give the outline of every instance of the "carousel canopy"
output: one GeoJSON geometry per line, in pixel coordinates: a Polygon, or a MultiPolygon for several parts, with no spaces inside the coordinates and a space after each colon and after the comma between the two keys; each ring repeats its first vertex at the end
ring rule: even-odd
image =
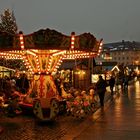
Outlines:
{"type": "MultiPolygon", "coordinates": [[[[27,49],[32,49],[55,50],[67,50],[71,49],[72,41],[73,38],[74,46],[74,50],[94,51],[98,52],[98,43],[99,43],[93,35],[89,33],[85,33],[76,36],[74,32],[72,32],[71,36],[67,36],[61,33],[54,30],[48,29],[42,29],[38,31],[31,34],[25,35],[23,35],[24,40],[24,48],[27,49]]],[[[20,44],[20,38],[19,38],[22,33],[21,31],[19,34],[13,35],[9,34],[5,32],[0,32],[0,49],[3,50],[20,50],[21,45],[20,44]]]]}
{"type": "Polygon", "coordinates": [[[38,31],[31,34],[25,35],[21,32],[18,33],[20,34],[12,35],[4,32],[0,32],[0,56],[1,58],[12,59],[22,59],[26,67],[30,72],[35,73],[51,73],[56,72],[63,60],[64,59],[80,59],[85,58],[94,57],[100,53],[102,48],[101,46],[102,44],[102,40],[98,41],[92,34],[88,33],[84,33],[80,35],[76,35],[73,31],[70,36],[67,36],[61,33],[51,29],[42,29],[38,31]]]}

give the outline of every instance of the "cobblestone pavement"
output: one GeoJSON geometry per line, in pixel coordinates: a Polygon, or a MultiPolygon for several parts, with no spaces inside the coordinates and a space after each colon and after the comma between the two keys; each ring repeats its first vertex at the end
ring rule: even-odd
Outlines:
{"type": "Polygon", "coordinates": [[[85,124],[86,119],[80,120],[77,119],[72,117],[73,116],[62,116],[58,118],[55,122],[48,122],[38,123],[35,119],[35,118],[23,116],[17,116],[19,117],[9,118],[2,117],[0,121],[0,125],[4,127],[4,131],[1,135],[0,133],[0,140],[58,140],[56,139],[60,140],[65,135],[71,131],[71,129],[76,130],[77,126],[78,128],[81,126],[85,124]]]}
{"type": "MultiPolygon", "coordinates": [[[[67,140],[69,139],[65,136],[69,135],[69,133],[74,136],[75,135],[82,132],[90,123],[90,118],[89,116],[86,118],[82,120],[77,119],[71,116],[62,115],[64,116],[59,116],[55,122],[48,122],[38,123],[34,117],[32,116],[19,116],[12,118],[2,117],[1,115],[0,120],[0,126],[4,127],[4,131],[1,135],[0,133],[0,140],[60,140],[65,139],[63,140],[67,140]]],[[[107,97],[106,100],[108,99],[107,97]]]]}

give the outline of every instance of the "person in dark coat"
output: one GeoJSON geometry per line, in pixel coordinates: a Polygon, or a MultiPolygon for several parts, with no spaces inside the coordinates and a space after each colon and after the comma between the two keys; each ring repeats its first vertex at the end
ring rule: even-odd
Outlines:
{"type": "Polygon", "coordinates": [[[112,95],[113,95],[113,91],[115,83],[115,79],[112,75],[110,79],[109,78],[109,83],[111,94],[112,95]]]}
{"type": "Polygon", "coordinates": [[[128,89],[129,76],[127,75],[125,75],[124,78],[124,89],[128,89]]]}
{"type": "Polygon", "coordinates": [[[17,84],[16,85],[19,89],[20,92],[24,94],[28,92],[29,86],[29,80],[27,78],[26,74],[22,74],[20,78],[19,79],[18,78],[16,82],[17,84]]]}
{"type": "Polygon", "coordinates": [[[97,93],[99,97],[100,101],[100,104],[103,108],[104,104],[104,98],[106,90],[107,84],[105,80],[103,79],[101,75],[100,74],[99,79],[96,84],[96,87],[97,93]]]}

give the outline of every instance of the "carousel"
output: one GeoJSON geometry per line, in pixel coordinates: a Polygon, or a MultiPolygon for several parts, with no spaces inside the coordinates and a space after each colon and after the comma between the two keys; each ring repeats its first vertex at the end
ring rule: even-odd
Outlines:
{"type": "Polygon", "coordinates": [[[57,73],[57,70],[63,61],[64,60],[80,59],[87,58],[95,57],[101,53],[102,47],[102,40],[97,40],[93,35],[89,33],[84,33],[77,36],[73,31],[70,36],[65,35],[61,33],[51,29],[42,29],[38,31],[31,34],[25,35],[20,30],[19,34],[13,35],[8,34],[4,32],[0,32],[0,58],[8,60],[11,59],[18,60],[22,60],[28,72],[32,78],[29,89],[25,96],[22,99],[20,103],[22,105],[28,106],[33,108],[33,113],[34,111],[35,116],[41,120],[53,120],[58,114],[60,110],[60,106],[64,99],[66,99],[68,95],[63,89],[61,98],[56,87],[53,76],[57,73]],[[34,98],[29,97],[34,93],[34,98]]]}

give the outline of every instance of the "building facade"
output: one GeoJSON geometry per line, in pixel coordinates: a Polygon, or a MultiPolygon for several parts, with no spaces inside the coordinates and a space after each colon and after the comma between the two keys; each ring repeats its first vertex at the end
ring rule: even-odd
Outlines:
{"type": "Polygon", "coordinates": [[[102,53],[101,54],[101,55],[95,58],[97,64],[102,64],[102,62],[117,62],[117,64],[123,64],[125,66],[140,65],[140,44],[139,42],[135,42],[124,41],[115,43],[104,44],[102,53]]]}

